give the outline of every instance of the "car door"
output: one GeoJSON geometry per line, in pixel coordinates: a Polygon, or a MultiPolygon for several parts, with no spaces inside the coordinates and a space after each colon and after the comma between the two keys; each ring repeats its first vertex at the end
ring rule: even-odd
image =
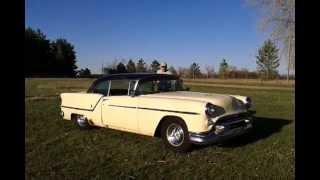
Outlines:
{"type": "Polygon", "coordinates": [[[134,87],[136,81],[126,80],[111,80],[108,93],[108,96],[104,97],[102,104],[102,119],[103,123],[111,128],[116,129],[129,131],[138,132],[137,111],[137,98],[129,95],[130,89],[134,87]]]}

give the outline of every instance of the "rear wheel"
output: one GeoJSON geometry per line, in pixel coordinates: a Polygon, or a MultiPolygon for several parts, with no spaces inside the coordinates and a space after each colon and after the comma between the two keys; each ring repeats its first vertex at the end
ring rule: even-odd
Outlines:
{"type": "Polygon", "coordinates": [[[77,126],[81,129],[87,129],[91,128],[91,124],[90,126],[88,119],[85,117],[81,115],[74,115],[73,118],[74,123],[75,121],[76,126],[77,126]]]}
{"type": "Polygon", "coordinates": [[[173,150],[177,152],[188,152],[190,149],[191,151],[191,146],[192,146],[189,140],[189,134],[187,128],[185,124],[182,120],[174,119],[172,120],[167,120],[162,124],[161,129],[161,136],[164,141],[166,146],[173,150]]]}

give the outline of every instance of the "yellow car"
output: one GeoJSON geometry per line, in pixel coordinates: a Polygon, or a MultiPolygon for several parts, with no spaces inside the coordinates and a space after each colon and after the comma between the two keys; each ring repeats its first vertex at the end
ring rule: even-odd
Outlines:
{"type": "Polygon", "coordinates": [[[193,144],[205,144],[219,142],[228,138],[243,134],[252,128],[252,114],[249,110],[252,102],[250,98],[244,96],[194,92],[186,91],[181,80],[177,76],[165,74],[143,73],[129,73],[127,74],[118,74],[110,75],[97,79],[86,92],[72,93],[63,93],[60,95],[61,99],[61,115],[63,119],[74,121],[81,128],[88,128],[92,126],[104,127],[146,135],[151,136],[161,137],[169,148],[179,152],[189,151],[193,144]]]}

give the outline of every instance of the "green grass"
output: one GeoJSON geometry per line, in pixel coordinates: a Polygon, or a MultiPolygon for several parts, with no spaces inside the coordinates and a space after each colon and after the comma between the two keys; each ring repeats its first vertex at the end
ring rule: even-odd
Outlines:
{"type": "Polygon", "coordinates": [[[59,119],[59,102],[57,96],[60,92],[81,91],[86,90],[93,80],[89,79],[26,79],[26,98],[25,102],[26,108],[25,115],[26,119],[26,179],[208,179],[294,179],[294,92],[290,91],[239,89],[193,86],[189,87],[194,91],[237,94],[250,96],[254,101],[253,109],[257,111],[254,131],[250,134],[229,141],[221,144],[197,147],[189,154],[178,154],[166,149],[160,139],[102,128],[97,128],[90,130],[82,131],[78,129],[69,121],[59,119]],[[33,99],[29,97],[52,97],[51,98],[33,99]]]}

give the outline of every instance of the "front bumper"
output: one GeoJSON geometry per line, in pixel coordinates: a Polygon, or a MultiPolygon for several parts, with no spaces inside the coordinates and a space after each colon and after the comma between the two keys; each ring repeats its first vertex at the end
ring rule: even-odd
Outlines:
{"type": "Polygon", "coordinates": [[[239,136],[248,132],[253,127],[252,125],[253,119],[251,115],[254,113],[250,113],[250,114],[244,117],[238,118],[234,118],[234,116],[231,116],[226,122],[225,120],[220,123],[216,123],[212,130],[208,132],[202,133],[189,133],[189,138],[191,142],[192,143],[201,145],[214,143],[221,142],[236,136],[239,136]],[[216,128],[217,126],[222,127],[223,127],[223,131],[220,131],[222,130],[216,128]]]}

